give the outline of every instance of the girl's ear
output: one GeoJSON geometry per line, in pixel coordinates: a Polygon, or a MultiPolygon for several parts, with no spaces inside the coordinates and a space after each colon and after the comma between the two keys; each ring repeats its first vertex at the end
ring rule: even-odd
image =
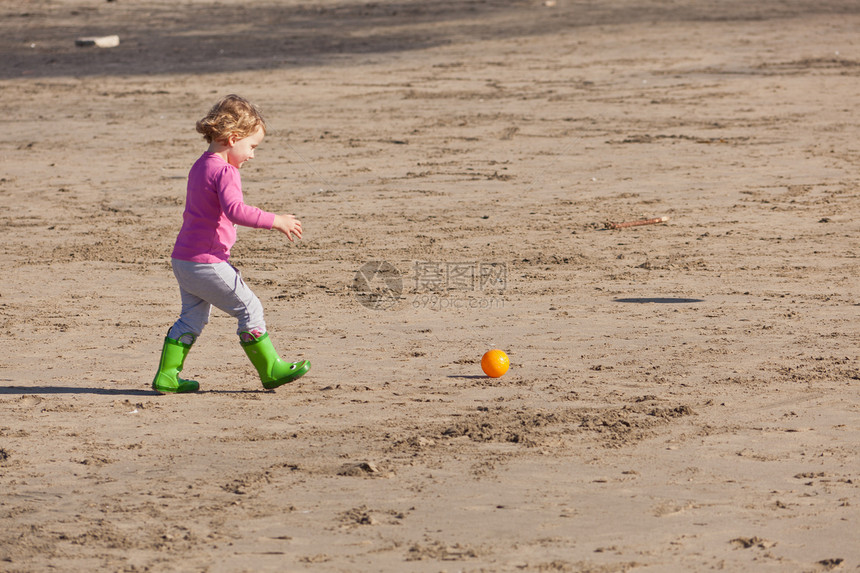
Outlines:
{"type": "Polygon", "coordinates": [[[231,134],[226,141],[227,146],[231,148],[234,147],[235,144],[238,140],[239,139],[236,134],[231,134]]]}

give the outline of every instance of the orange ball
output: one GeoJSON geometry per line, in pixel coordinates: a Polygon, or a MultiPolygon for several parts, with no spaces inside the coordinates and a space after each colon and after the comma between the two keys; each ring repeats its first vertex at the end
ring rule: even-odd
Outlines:
{"type": "Polygon", "coordinates": [[[502,376],[508,371],[510,364],[508,356],[502,350],[494,349],[485,353],[482,358],[481,363],[482,369],[486,375],[493,378],[497,378],[502,376]]]}

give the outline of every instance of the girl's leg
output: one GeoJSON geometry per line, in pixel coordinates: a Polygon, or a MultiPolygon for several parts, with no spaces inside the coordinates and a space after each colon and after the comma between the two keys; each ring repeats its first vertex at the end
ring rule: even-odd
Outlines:
{"type": "Polygon", "coordinates": [[[179,375],[183,368],[185,359],[197,337],[199,336],[208,320],[211,309],[209,303],[186,290],[179,274],[176,275],[179,283],[182,305],[182,311],[180,317],[169,330],[163,344],[158,370],[152,383],[152,388],[158,392],[167,393],[176,393],[195,392],[199,389],[199,385],[196,381],[183,379],[179,375]]]}
{"type": "Polygon", "coordinates": [[[183,261],[173,260],[173,270],[180,288],[181,305],[181,315],[168,332],[168,337],[186,344],[192,344],[199,337],[208,321],[211,314],[211,303],[194,293],[198,286],[193,271],[189,272],[188,265],[195,264],[183,261]]]}
{"type": "Polygon", "coordinates": [[[187,344],[191,344],[199,337],[208,321],[211,313],[211,305],[204,300],[192,294],[180,287],[180,292],[182,304],[182,308],[181,315],[168,332],[168,337],[182,342],[187,344]]]}
{"type": "MultiPolygon", "coordinates": [[[[264,387],[268,389],[275,388],[299,378],[310,369],[310,361],[286,363],[277,355],[266,331],[262,305],[256,296],[241,278],[239,271],[227,263],[201,264],[174,260],[174,271],[183,291],[188,293],[189,302],[193,301],[192,296],[211,304],[236,318],[238,322],[237,332],[244,350],[260,375],[264,387]]],[[[193,310],[196,306],[188,305],[189,315],[194,316],[193,310]]],[[[186,314],[185,297],[183,299],[183,318],[186,314]]],[[[205,321],[200,323],[197,332],[201,330],[205,321]]],[[[194,327],[192,320],[187,323],[194,327]]],[[[186,323],[181,318],[179,323],[186,323]]]]}
{"type": "Polygon", "coordinates": [[[190,332],[198,336],[208,321],[212,304],[238,320],[237,334],[256,332],[260,335],[266,332],[266,328],[262,305],[256,296],[242,279],[239,272],[227,262],[210,264],[173,260],[174,273],[180,285],[183,305],[182,315],[174,326],[178,330],[186,329],[182,334],[190,332]]]}

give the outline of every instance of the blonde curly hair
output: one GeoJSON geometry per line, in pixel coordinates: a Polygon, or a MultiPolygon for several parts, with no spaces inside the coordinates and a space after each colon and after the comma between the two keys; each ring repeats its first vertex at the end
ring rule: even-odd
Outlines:
{"type": "Polygon", "coordinates": [[[255,133],[260,126],[266,133],[266,123],[258,107],[242,97],[234,94],[230,94],[224,97],[213,106],[204,118],[200,119],[196,124],[196,130],[202,134],[208,143],[225,141],[234,134],[239,140],[255,133]]]}

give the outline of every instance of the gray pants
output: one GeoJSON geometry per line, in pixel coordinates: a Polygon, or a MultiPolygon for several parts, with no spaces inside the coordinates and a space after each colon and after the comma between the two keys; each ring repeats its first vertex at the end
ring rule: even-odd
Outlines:
{"type": "Polygon", "coordinates": [[[170,338],[178,340],[185,335],[191,334],[194,338],[188,337],[181,341],[190,343],[199,336],[208,322],[213,305],[238,320],[237,334],[255,331],[261,334],[266,332],[263,309],[259,300],[242,279],[238,270],[227,262],[213,263],[198,263],[181,260],[172,259],[172,265],[175,276],[179,284],[182,304],[181,315],[168,332],[170,338]]]}

